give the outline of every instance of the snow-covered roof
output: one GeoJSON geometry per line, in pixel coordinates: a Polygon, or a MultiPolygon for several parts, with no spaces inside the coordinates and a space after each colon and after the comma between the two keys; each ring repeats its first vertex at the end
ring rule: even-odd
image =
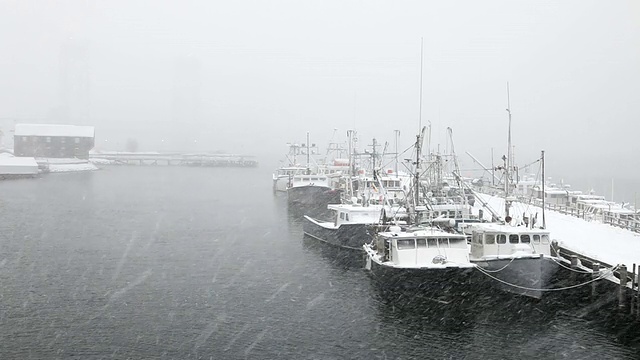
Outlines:
{"type": "Polygon", "coordinates": [[[15,128],[15,136],[38,136],[61,137],[63,136],[68,137],[94,137],[95,131],[93,126],[60,125],[48,124],[17,124],[15,128]]]}
{"type": "Polygon", "coordinates": [[[515,234],[548,234],[550,231],[542,229],[536,228],[531,229],[524,226],[515,226],[492,223],[478,223],[471,226],[472,229],[481,231],[490,232],[502,233],[515,234]]]}
{"type": "Polygon", "coordinates": [[[6,157],[2,156],[1,158],[0,156],[0,166],[33,166],[37,167],[38,165],[34,158],[32,157],[6,157]]]}

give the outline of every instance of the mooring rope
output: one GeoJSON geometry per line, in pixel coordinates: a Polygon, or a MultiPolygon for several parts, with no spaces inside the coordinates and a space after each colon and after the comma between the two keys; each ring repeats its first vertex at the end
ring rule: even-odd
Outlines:
{"type": "Polygon", "coordinates": [[[516,258],[517,257],[512,257],[510,261],[505,265],[501,268],[496,270],[490,270],[482,269],[488,273],[496,273],[501,271],[508,267],[516,258]]]}
{"type": "Polygon", "coordinates": [[[565,287],[559,288],[552,288],[548,289],[538,288],[530,288],[514,284],[512,284],[497,278],[488,273],[483,269],[479,267],[476,268],[485,275],[499,282],[509,286],[525,290],[534,291],[550,292],[553,291],[561,291],[568,290],[590,284],[591,283],[603,279],[613,273],[619,266],[615,266],[614,268],[608,269],[608,271],[603,272],[599,277],[595,278],[583,283],[565,287]]]}
{"type": "Polygon", "coordinates": [[[558,261],[552,256],[551,259],[560,266],[566,269],[574,272],[587,274],[592,273],[594,272],[592,271],[588,271],[584,270],[574,269],[565,265],[558,261]]]}

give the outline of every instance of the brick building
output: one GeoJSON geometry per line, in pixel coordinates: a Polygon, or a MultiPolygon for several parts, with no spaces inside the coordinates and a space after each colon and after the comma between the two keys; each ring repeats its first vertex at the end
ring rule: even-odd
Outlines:
{"type": "Polygon", "coordinates": [[[22,157],[75,158],[88,158],[90,150],[94,147],[95,141],[95,132],[94,127],[90,126],[60,125],[44,124],[17,124],[15,128],[14,139],[14,155],[22,157]]]}

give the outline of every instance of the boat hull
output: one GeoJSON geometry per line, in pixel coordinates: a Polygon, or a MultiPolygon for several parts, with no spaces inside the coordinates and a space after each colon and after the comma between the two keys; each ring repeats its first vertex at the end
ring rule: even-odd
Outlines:
{"type": "Polygon", "coordinates": [[[306,235],[329,244],[347,249],[358,251],[363,251],[363,245],[371,242],[375,225],[371,224],[343,224],[334,228],[332,223],[324,223],[305,215],[303,225],[303,230],[306,235]]]}
{"type": "Polygon", "coordinates": [[[505,259],[494,259],[478,261],[471,260],[483,271],[478,271],[478,276],[482,276],[495,288],[511,293],[539,299],[543,297],[544,291],[541,289],[547,289],[551,287],[551,281],[558,269],[558,264],[549,257],[525,257],[527,258],[505,259]]]}
{"type": "Polygon", "coordinates": [[[370,270],[371,275],[378,286],[386,290],[400,291],[405,290],[418,291],[422,294],[434,298],[451,300],[449,299],[469,293],[473,275],[475,271],[473,267],[454,267],[432,268],[403,268],[388,266],[383,263],[380,263],[368,255],[366,259],[366,269],[370,270]]]}
{"type": "Polygon", "coordinates": [[[319,186],[302,186],[298,187],[292,187],[287,190],[288,203],[289,211],[301,215],[326,215],[327,211],[327,205],[332,204],[339,204],[341,196],[340,191],[329,187],[319,186]]]}
{"type": "Polygon", "coordinates": [[[279,192],[286,192],[290,182],[290,176],[274,176],[273,181],[273,189],[274,193],[279,192]]]}

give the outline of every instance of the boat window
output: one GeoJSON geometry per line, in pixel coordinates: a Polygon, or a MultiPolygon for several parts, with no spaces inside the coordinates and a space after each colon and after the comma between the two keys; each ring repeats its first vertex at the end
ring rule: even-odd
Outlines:
{"type": "Polygon", "coordinates": [[[505,244],[506,242],[506,235],[504,234],[499,234],[497,238],[497,243],[500,244],[505,244]]]}
{"type": "Polygon", "coordinates": [[[397,246],[398,250],[411,249],[415,249],[415,239],[398,239],[397,242],[397,246]]]}
{"type": "Polygon", "coordinates": [[[528,234],[524,234],[522,235],[521,235],[520,239],[522,243],[530,243],[531,239],[530,240],[530,235],[528,234]]]}
{"type": "Polygon", "coordinates": [[[472,242],[475,243],[481,243],[481,235],[477,233],[474,233],[472,238],[472,242]]]}
{"type": "Polygon", "coordinates": [[[533,235],[533,243],[535,244],[539,244],[540,242],[540,235],[533,235]]]}
{"type": "Polygon", "coordinates": [[[345,220],[348,221],[349,221],[349,215],[347,212],[345,215],[345,220]]]}
{"type": "Polygon", "coordinates": [[[438,238],[438,243],[439,247],[449,247],[449,239],[447,238],[438,238]]]}
{"type": "Polygon", "coordinates": [[[549,244],[549,236],[545,234],[546,235],[542,235],[542,244],[549,244]]]}
{"type": "Polygon", "coordinates": [[[427,246],[426,239],[417,239],[417,247],[420,248],[426,248],[427,246]]]}
{"type": "Polygon", "coordinates": [[[493,234],[485,234],[484,239],[485,237],[485,244],[494,244],[495,242],[495,235],[493,234]]]}
{"type": "Polygon", "coordinates": [[[520,243],[519,242],[519,236],[516,234],[510,234],[509,237],[509,243],[514,244],[520,243]]]}
{"type": "Polygon", "coordinates": [[[340,215],[340,219],[343,219],[343,221],[345,217],[345,213],[342,213],[341,211],[340,215]]]}
{"type": "Polygon", "coordinates": [[[433,238],[429,238],[427,239],[428,243],[428,247],[431,248],[437,248],[437,240],[433,238]]]}

